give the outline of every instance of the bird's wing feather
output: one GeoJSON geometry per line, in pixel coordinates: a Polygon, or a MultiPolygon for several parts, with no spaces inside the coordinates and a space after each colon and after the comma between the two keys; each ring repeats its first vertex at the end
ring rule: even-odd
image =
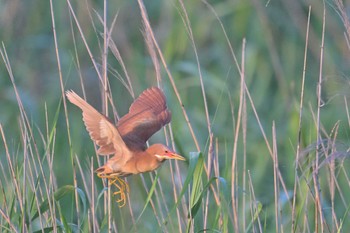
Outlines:
{"type": "Polygon", "coordinates": [[[98,154],[102,155],[117,154],[123,157],[123,150],[128,148],[127,147],[122,138],[116,127],[111,123],[109,119],[100,113],[74,92],[72,91],[67,91],[66,95],[69,101],[80,108],[83,112],[83,120],[86,127],[91,137],[99,147],[98,154]]]}
{"type": "Polygon", "coordinates": [[[163,93],[160,89],[156,87],[152,87],[144,91],[132,104],[129,109],[129,113],[124,116],[119,120],[118,125],[118,130],[122,136],[125,142],[128,146],[130,148],[141,150],[145,149],[145,144],[148,139],[165,125],[170,122],[171,118],[171,113],[167,108],[166,101],[165,97],[163,93]]]}

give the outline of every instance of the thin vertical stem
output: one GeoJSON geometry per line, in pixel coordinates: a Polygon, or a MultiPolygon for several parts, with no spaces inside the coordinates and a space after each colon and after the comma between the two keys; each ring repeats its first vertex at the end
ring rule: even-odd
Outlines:
{"type": "Polygon", "coordinates": [[[295,169],[294,180],[293,198],[292,209],[292,232],[296,231],[295,230],[295,210],[297,194],[298,177],[299,159],[300,155],[301,137],[302,117],[303,113],[304,93],[305,82],[306,72],[307,54],[308,48],[309,33],[310,23],[311,10],[311,6],[309,6],[308,17],[307,25],[306,30],[305,46],[304,51],[304,60],[302,77],[301,90],[300,102],[299,109],[299,113],[298,134],[298,139],[294,169],[295,169]]]}
{"type": "MultiPolygon", "coordinates": [[[[103,80],[102,84],[104,92],[102,93],[103,105],[103,111],[105,116],[108,116],[108,86],[107,67],[108,45],[107,36],[108,38],[107,17],[107,12],[108,6],[107,8],[108,1],[104,0],[103,11],[103,26],[104,30],[103,35],[103,42],[102,63],[102,74],[103,80]]],[[[112,214],[111,195],[111,185],[110,187],[109,182],[108,180],[107,204],[108,224],[108,232],[112,232],[112,214]]]]}
{"type": "Polygon", "coordinates": [[[272,129],[273,137],[272,135],[273,141],[273,156],[274,170],[273,168],[274,176],[274,187],[275,205],[275,223],[276,233],[280,232],[279,223],[279,186],[277,173],[278,171],[278,161],[277,144],[276,140],[277,140],[275,124],[274,120],[272,129]]]}
{"type": "Polygon", "coordinates": [[[243,39],[242,44],[242,51],[241,72],[241,78],[240,99],[236,125],[235,130],[233,147],[232,164],[231,186],[232,208],[233,212],[234,224],[235,232],[239,232],[239,223],[237,213],[237,204],[236,199],[237,201],[236,192],[236,167],[237,157],[238,141],[241,123],[242,118],[243,102],[243,98],[245,91],[245,58],[245,47],[246,41],[247,40],[243,39]]]}
{"type": "Polygon", "coordinates": [[[319,146],[321,145],[322,135],[321,137],[320,122],[320,111],[323,104],[323,102],[321,99],[322,88],[323,72],[323,62],[324,50],[325,28],[326,10],[325,6],[325,2],[323,0],[323,15],[322,32],[322,36],[320,54],[320,58],[319,77],[317,87],[317,116],[316,123],[317,143],[314,175],[313,178],[314,178],[315,198],[315,202],[316,206],[315,215],[316,213],[315,222],[315,229],[317,233],[318,231],[318,223],[317,212],[319,215],[320,224],[321,228],[321,232],[324,232],[323,223],[323,216],[320,192],[321,192],[318,180],[319,164],[319,146]]]}

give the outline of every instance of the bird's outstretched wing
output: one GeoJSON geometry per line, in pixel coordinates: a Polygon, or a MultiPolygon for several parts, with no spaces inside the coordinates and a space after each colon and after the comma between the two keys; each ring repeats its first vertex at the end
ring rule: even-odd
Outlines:
{"type": "Polygon", "coordinates": [[[127,146],[132,150],[144,150],[146,146],[145,144],[148,139],[165,125],[170,122],[171,118],[171,112],[167,108],[166,99],[163,93],[160,89],[156,87],[152,87],[144,91],[132,104],[129,109],[129,113],[122,117],[119,121],[117,125],[118,130],[127,146]]]}
{"type": "MultiPolygon", "coordinates": [[[[82,110],[83,120],[88,131],[91,137],[99,147],[98,154],[103,155],[116,154],[120,156],[123,156],[129,153],[122,153],[128,149],[121,136],[114,124],[106,117],[100,113],[84,100],[73,91],[67,91],[66,95],[69,101],[80,108],[82,110]]],[[[125,158],[126,160],[129,158],[125,158]]]]}

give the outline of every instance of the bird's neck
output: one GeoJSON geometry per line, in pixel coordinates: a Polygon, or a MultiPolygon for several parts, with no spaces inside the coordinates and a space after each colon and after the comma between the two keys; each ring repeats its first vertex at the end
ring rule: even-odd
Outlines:
{"type": "Polygon", "coordinates": [[[159,160],[156,156],[150,153],[146,150],[141,153],[138,154],[138,158],[136,162],[136,167],[139,172],[147,172],[152,171],[158,168],[164,161],[164,158],[163,160],[159,160]]]}

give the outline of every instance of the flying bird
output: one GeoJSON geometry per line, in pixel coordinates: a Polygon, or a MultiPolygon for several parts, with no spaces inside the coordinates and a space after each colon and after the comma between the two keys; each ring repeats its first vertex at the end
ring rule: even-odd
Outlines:
{"type": "Polygon", "coordinates": [[[185,160],[185,158],[176,153],[163,144],[153,144],[147,148],[146,141],[155,133],[171,121],[171,113],[167,107],[165,95],[158,87],[152,87],[144,91],[131,105],[128,113],[121,118],[115,126],[108,118],[99,112],[73,91],[66,91],[66,95],[69,101],[80,108],[82,110],[83,120],[92,140],[99,146],[97,153],[102,156],[113,155],[106,163],[95,171],[98,177],[108,179],[110,185],[114,185],[118,190],[112,194],[118,195],[117,201],[120,207],[124,206],[126,202],[126,196],[125,192],[129,192],[129,186],[121,177],[147,172],[154,171],[166,160],[170,159],[185,160]]]}

